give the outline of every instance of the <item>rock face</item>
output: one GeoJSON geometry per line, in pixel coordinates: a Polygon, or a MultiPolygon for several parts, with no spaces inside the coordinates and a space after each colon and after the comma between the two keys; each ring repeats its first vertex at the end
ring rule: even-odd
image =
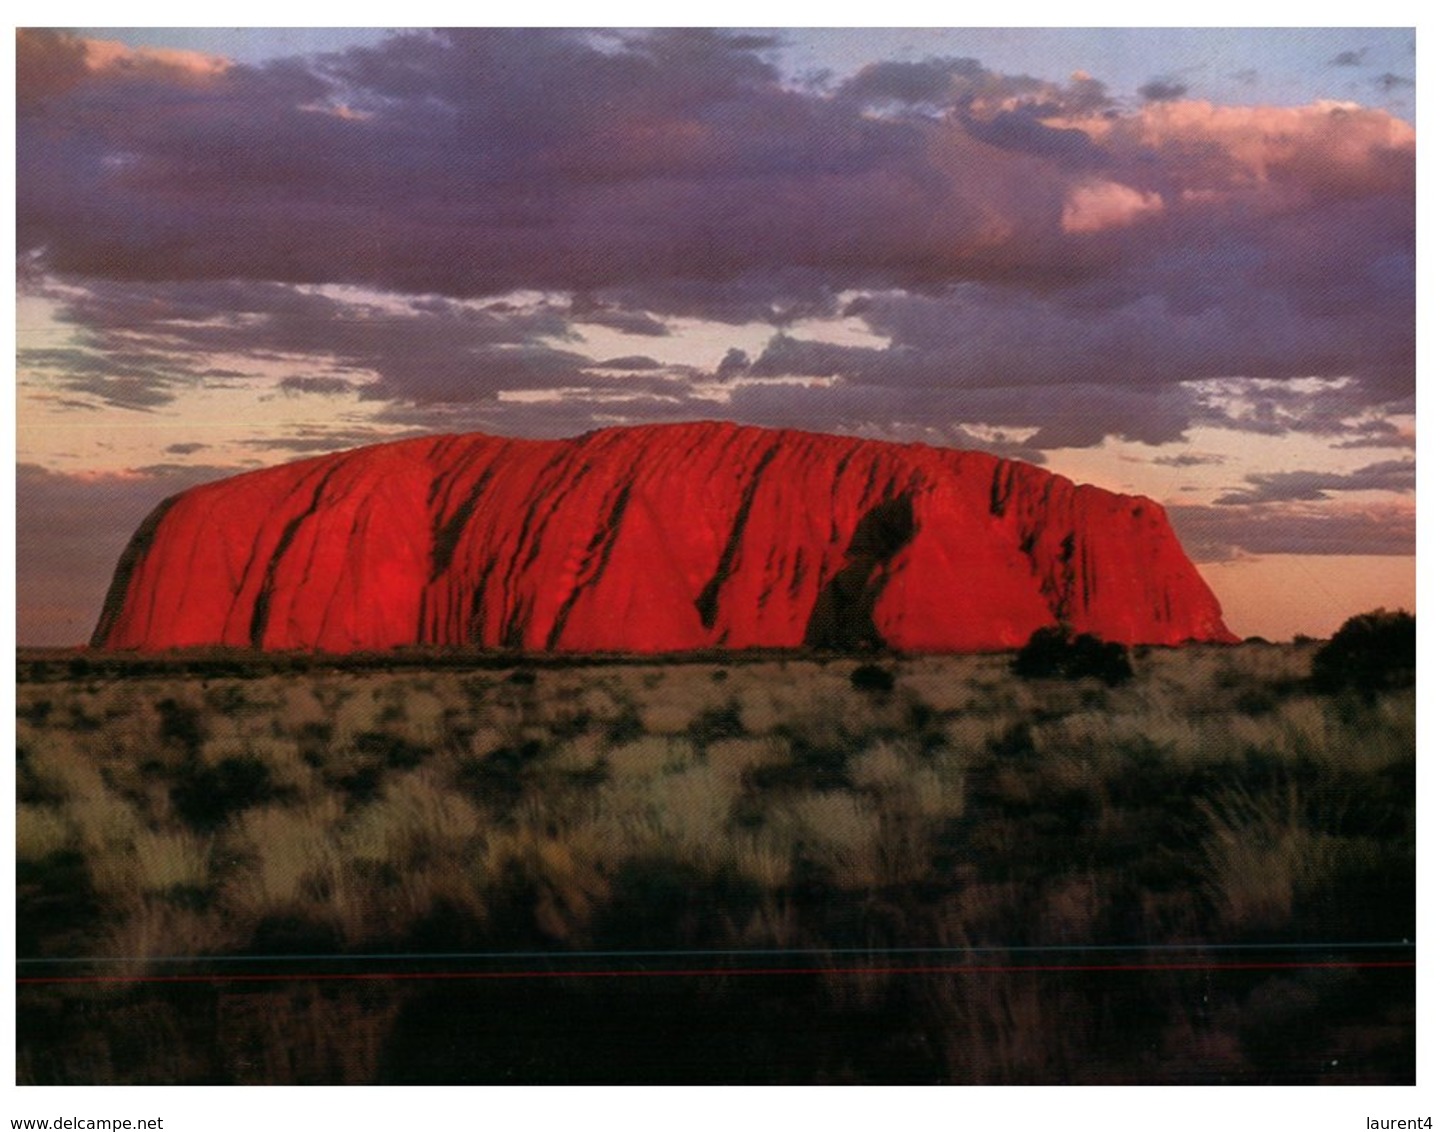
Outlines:
{"type": "Polygon", "coordinates": [[[1232,641],[1216,600],[1179,545],[1159,504],[1074,483],[1035,467],[977,453],[713,423],[609,429],[566,441],[515,440],[474,434],[389,443],[257,471],[189,490],[163,503],[142,525],[121,560],[92,642],[96,647],[147,650],[213,645],[340,652],[408,645],[464,645],[538,650],[659,652],[708,648],[886,645],[904,650],[967,651],[1019,647],[1036,628],[1065,619],[1075,630],[1130,644],[1232,641]]]}

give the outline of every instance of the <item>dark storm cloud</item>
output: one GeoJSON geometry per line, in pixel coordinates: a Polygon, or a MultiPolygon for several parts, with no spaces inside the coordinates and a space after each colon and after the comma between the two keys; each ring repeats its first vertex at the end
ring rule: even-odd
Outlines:
{"type": "Polygon", "coordinates": [[[871,105],[894,103],[905,106],[950,109],[960,117],[981,119],[1003,112],[1019,112],[1034,117],[1053,117],[1066,114],[1083,114],[1112,109],[1113,103],[1101,82],[1078,74],[1065,86],[1027,76],[994,73],[975,58],[931,58],[921,61],[883,61],[867,65],[837,87],[836,98],[871,105]]]}
{"type": "Polygon", "coordinates": [[[1041,122],[1036,107],[1023,110],[1007,110],[986,116],[976,117],[959,114],[956,120],[974,138],[996,149],[1032,154],[1054,163],[1058,168],[1072,170],[1105,168],[1114,164],[1111,156],[1094,144],[1085,132],[1077,129],[1061,128],[1041,122]]]}
{"type": "Polygon", "coordinates": [[[1324,509],[1283,502],[1235,507],[1173,505],[1168,508],[1169,520],[1191,558],[1197,562],[1225,561],[1243,554],[1357,555],[1408,556],[1415,553],[1415,515],[1410,508],[1383,509],[1332,505],[1324,509]]]}
{"type": "Polygon", "coordinates": [[[59,386],[71,392],[89,394],[108,406],[136,411],[146,412],[175,401],[175,394],[166,388],[167,382],[158,379],[97,375],[62,381],[59,386]]]}
{"type": "Polygon", "coordinates": [[[754,269],[727,280],[687,279],[657,279],[638,284],[608,289],[605,293],[611,301],[623,307],[645,307],[652,315],[700,317],[733,325],[764,323],[781,328],[806,319],[825,319],[838,313],[841,306],[837,292],[819,269],[790,265],[762,270],[754,269]]]}
{"type": "Polygon", "coordinates": [[[718,403],[677,393],[666,397],[644,392],[621,400],[589,396],[584,393],[542,402],[497,402],[462,404],[389,404],[375,417],[379,423],[425,432],[483,431],[509,436],[535,438],[557,438],[575,436],[594,429],[625,424],[664,423],[732,416],[721,412],[718,403]]]}
{"type": "Polygon", "coordinates": [[[1185,84],[1172,80],[1159,78],[1152,80],[1138,88],[1137,94],[1148,102],[1164,102],[1175,101],[1186,96],[1188,88],[1185,84]]]}
{"type": "MultiPolygon", "coordinates": [[[[997,425],[1015,424],[1026,414],[1024,425],[1031,427],[1037,421],[1010,391],[1000,395],[964,396],[951,389],[937,387],[912,389],[901,414],[894,389],[849,381],[829,387],[782,384],[747,384],[734,389],[728,416],[741,422],[768,427],[816,430],[823,421],[826,431],[890,438],[918,439],[927,434],[936,442],[983,450],[1040,464],[1047,459],[1038,447],[989,431],[951,424],[961,418],[997,425]],[[938,422],[949,422],[939,433],[938,422]]],[[[1029,407],[1041,413],[1044,407],[1040,401],[1029,407]]]]}
{"type": "MultiPolygon", "coordinates": [[[[569,328],[588,325],[659,337],[677,315],[784,327],[837,313],[842,292],[869,292],[858,313],[894,343],[889,351],[791,360],[808,374],[824,363],[870,389],[878,419],[915,420],[917,390],[950,386],[963,419],[1046,400],[1006,390],[1077,385],[1092,409],[1084,428],[1051,414],[1030,423],[1048,443],[1117,434],[1171,440],[1190,420],[1266,430],[1285,418],[1240,420],[1189,405],[1177,383],[1225,375],[1356,378],[1355,409],[1398,400],[1413,388],[1414,165],[1411,133],[1381,112],[1340,107],[1238,108],[1179,101],[1180,83],[1147,84],[1142,108],[1124,109],[1092,78],[1061,84],[995,72],[969,58],[874,64],[829,88],[787,87],[755,38],[694,30],[600,34],[485,29],[408,35],[329,57],[217,69],[198,59],[147,56],[103,63],[66,34],[21,32],[17,189],[20,251],[93,296],[70,302],[67,318],[100,334],[143,327],[176,350],[331,357],[337,368],[370,375],[367,397],[424,403],[486,401],[506,389],[589,384],[569,328]],[[404,311],[384,318],[290,284],[353,283],[413,297],[404,311]],[[516,289],[560,294],[554,303],[476,308],[456,298],[501,296],[516,289]]],[[[154,377],[113,373],[85,392],[132,404],[172,390],[154,377]]]]}
{"type": "Polygon", "coordinates": [[[190,455],[207,449],[209,445],[198,442],[186,442],[168,445],[164,450],[167,454],[180,455],[190,455]]]}
{"type": "Polygon", "coordinates": [[[289,435],[239,441],[242,446],[259,451],[316,454],[345,450],[404,437],[408,433],[370,428],[332,428],[313,426],[304,426],[293,429],[289,435]]]}
{"type": "Polygon", "coordinates": [[[1198,424],[1275,436],[1298,432],[1337,438],[1335,448],[1410,447],[1412,442],[1395,424],[1372,414],[1412,414],[1414,410],[1411,397],[1395,402],[1379,401],[1377,390],[1366,381],[1341,380],[1323,388],[1310,388],[1310,382],[1249,381],[1223,383],[1228,386],[1221,400],[1202,392],[1199,399],[1207,403],[1195,413],[1198,424]]]}
{"type": "Polygon", "coordinates": [[[95,338],[88,345],[42,348],[23,347],[17,350],[17,363],[26,370],[55,374],[58,387],[74,392],[89,393],[114,407],[146,409],[175,399],[170,389],[182,375],[194,376],[194,370],[187,366],[187,359],[160,352],[124,347],[102,350],[103,340],[95,338]]]}
{"type": "Polygon", "coordinates": [[[281,390],[288,393],[333,396],[348,394],[354,392],[354,386],[344,378],[329,377],[290,376],[283,379],[278,385],[281,390]]]}
{"type": "MultiPolygon", "coordinates": [[[[858,381],[846,381],[831,385],[802,385],[787,383],[743,384],[734,389],[730,405],[731,415],[744,422],[774,427],[815,428],[818,421],[825,421],[827,428],[848,431],[885,426],[890,423],[911,427],[945,421],[970,421],[1001,426],[1036,427],[1039,415],[1050,421],[1045,394],[1031,399],[1013,390],[985,390],[962,393],[944,386],[910,388],[903,412],[899,412],[896,391],[890,387],[858,381]]],[[[1037,453],[1036,447],[1024,445],[1030,453],[1037,453]]]]}
{"type": "Polygon", "coordinates": [[[1393,376],[1389,371],[1319,392],[1297,392],[1278,385],[1242,388],[1227,407],[1213,406],[1183,383],[1201,381],[1230,368],[1283,380],[1302,362],[1311,372],[1368,372],[1369,359],[1356,342],[1365,329],[1352,320],[1302,319],[1274,301],[1185,313],[1152,296],[1103,312],[1011,295],[1000,296],[972,287],[932,296],[892,294],[855,302],[848,311],[891,340],[892,346],[878,349],[774,337],[750,369],[755,376],[840,376],[893,389],[900,417],[917,412],[916,391],[927,387],[951,390],[954,410],[1001,424],[1026,424],[1017,413],[1065,402],[1072,417],[1042,431],[1040,440],[1116,434],[1158,443],[1179,438],[1191,423],[1272,433],[1297,430],[1343,435],[1343,420],[1377,403],[1393,376]],[[997,412],[1008,389],[1014,409],[1004,417],[986,417],[983,410],[997,412]]]}
{"type": "Polygon", "coordinates": [[[1224,462],[1221,456],[1206,454],[1184,453],[1172,456],[1154,458],[1151,462],[1155,465],[1178,468],[1185,468],[1214,465],[1220,464],[1224,462]]]}
{"type": "Polygon", "coordinates": [[[728,349],[718,365],[714,375],[719,379],[727,380],[748,371],[751,365],[751,361],[748,354],[742,349],[735,347],[728,349]]]}
{"type": "Polygon", "coordinates": [[[1226,494],[1214,501],[1219,505],[1240,505],[1286,501],[1317,501],[1329,498],[1330,493],[1360,491],[1413,492],[1416,481],[1416,466],[1412,460],[1382,461],[1347,473],[1329,473],[1299,470],[1283,472],[1250,474],[1244,477],[1251,488],[1226,494]]]}
{"type": "Polygon", "coordinates": [[[1341,449],[1384,448],[1395,448],[1416,449],[1416,434],[1405,432],[1392,422],[1385,420],[1371,420],[1357,423],[1348,429],[1349,439],[1337,443],[1332,446],[1341,449]]]}
{"type": "Polygon", "coordinates": [[[359,377],[354,381],[328,374],[287,376],[278,386],[289,393],[340,394],[358,386],[367,399],[474,400],[491,398],[500,389],[545,388],[574,379],[591,359],[537,340],[569,335],[563,313],[553,308],[486,310],[448,300],[422,300],[394,312],[362,302],[271,283],[234,281],[222,283],[122,283],[99,281],[64,305],[58,317],[86,328],[92,348],[86,351],[21,351],[22,361],[66,371],[61,386],[139,407],[171,400],[175,386],[217,372],[194,361],[217,352],[270,361],[319,356],[359,377]],[[115,343],[147,342],[145,352],[119,351],[115,343]],[[112,358],[132,368],[118,372],[112,358]]]}
{"type": "Polygon", "coordinates": [[[637,35],[616,51],[597,51],[579,34],[495,30],[400,36],[375,49],[355,50],[305,70],[296,63],[230,68],[202,89],[178,88],[143,114],[135,111],[141,92],[98,76],[71,91],[42,97],[21,128],[26,159],[21,246],[45,246],[56,271],[141,278],[268,278],[301,282],[339,279],[400,290],[475,295],[537,285],[575,289],[651,275],[724,279],[760,261],[787,264],[820,242],[822,258],[839,259],[849,242],[817,215],[831,207],[855,214],[895,213],[895,183],[925,177],[924,140],[912,128],[868,120],[830,101],[785,90],[746,40],[698,30],[637,35]]]}
{"type": "Polygon", "coordinates": [[[629,355],[597,362],[595,368],[628,371],[632,372],[655,371],[663,368],[662,363],[650,357],[641,355],[629,355]]]}
{"type": "Polygon", "coordinates": [[[571,318],[576,323],[604,326],[634,336],[663,337],[671,334],[666,324],[644,311],[595,308],[578,313],[573,303],[571,318]]]}
{"type": "Polygon", "coordinates": [[[886,61],[870,64],[840,86],[840,94],[866,102],[882,102],[893,101],[905,104],[933,103],[939,105],[951,99],[959,79],[963,81],[987,73],[976,59],[932,59],[922,62],[886,61]]]}

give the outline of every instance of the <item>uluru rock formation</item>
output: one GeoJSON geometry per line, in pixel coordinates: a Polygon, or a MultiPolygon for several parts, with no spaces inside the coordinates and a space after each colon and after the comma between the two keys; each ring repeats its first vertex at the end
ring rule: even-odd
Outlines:
{"type": "Polygon", "coordinates": [[[709,422],[610,429],[560,441],[508,439],[477,434],[402,440],[256,471],[185,491],[159,506],[136,533],[121,560],[92,642],[96,647],[147,650],[214,645],[341,652],[409,645],[505,647],[531,650],[659,652],[709,648],[884,645],[904,650],[969,651],[1018,647],[1039,627],[1066,620],[1075,630],[1130,644],[1232,641],[1217,601],[1184,553],[1158,503],[1076,484],[1042,469],[980,453],[709,422]]]}

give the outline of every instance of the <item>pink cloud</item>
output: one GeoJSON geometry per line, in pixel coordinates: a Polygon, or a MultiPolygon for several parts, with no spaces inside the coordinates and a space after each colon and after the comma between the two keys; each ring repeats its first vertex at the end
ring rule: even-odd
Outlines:
{"type": "Polygon", "coordinates": [[[133,48],[116,41],[87,39],[65,31],[17,28],[16,52],[17,96],[20,101],[59,95],[90,81],[107,82],[139,79],[188,86],[204,85],[224,75],[232,66],[230,61],[218,56],[182,50],[158,48],[133,48]]]}
{"type": "Polygon", "coordinates": [[[171,82],[207,81],[224,74],[232,65],[231,61],[220,56],[185,50],[149,47],[131,47],[118,41],[83,39],[86,67],[95,75],[151,75],[162,76],[171,82]]]}
{"type": "Polygon", "coordinates": [[[1086,181],[1073,188],[1067,199],[1062,218],[1062,230],[1071,233],[1085,233],[1126,226],[1144,216],[1160,212],[1164,207],[1162,198],[1157,192],[1143,192],[1120,183],[1109,181],[1086,181]]]}
{"type": "Polygon", "coordinates": [[[1195,200],[1226,194],[1273,190],[1322,198],[1395,189],[1412,176],[1416,132],[1411,126],[1382,110],[1363,108],[1350,103],[1320,102],[1301,107],[1219,106],[1203,101],[1151,102],[1133,115],[1068,120],[1067,126],[1085,131],[1097,145],[1119,156],[1148,154],[1165,159],[1168,179],[1195,200]]]}

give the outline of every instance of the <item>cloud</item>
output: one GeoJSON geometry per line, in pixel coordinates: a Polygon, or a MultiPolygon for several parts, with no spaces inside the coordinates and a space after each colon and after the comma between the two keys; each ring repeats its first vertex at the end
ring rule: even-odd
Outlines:
{"type": "Polygon", "coordinates": [[[1359,555],[1411,556],[1416,550],[1414,510],[1404,506],[1386,508],[1325,504],[1265,503],[1234,507],[1173,505],[1168,508],[1169,519],[1190,557],[1197,562],[1226,561],[1241,554],[1359,555]]]}
{"type": "Polygon", "coordinates": [[[283,393],[337,395],[357,389],[368,399],[484,400],[507,388],[540,388],[575,378],[592,359],[548,344],[569,334],[563,311],[546,304],[491,310],[444,299],[414,298],[350,291],[335,293],[265,282],[183,283],[125,283],[100,280],[72,290],[57,317],[85,329],[88,345],[84,350],[21,350],[23,364],[64,372],[56,381],[65,389],[98,395],[115,404],[144,408],[172,400],[178,388],[200,385],[221,373],[209,364],[215,356],[254,358],[260,364],[246,378],[273,370],[276,361],[314,370],[320,364],[346,372],[288,375],[278,383],[283,393]]]}
{"type": "Polygon", "coordinates": [[[1011,114],[1040,117],[1100,112],[1114,105],[1102,84],[1083,73],[1074,74],[1066,86],[1023,75],[1007,75],[992,71],[975,58],[935,57],[920,61],[889,60],[868,64],[836,87],[837,99],[876,107],[892,103],[915,108],[951,109],[958,117],[980,121],[1011,114]]]}
{"type": "Polygon", "coordinates": [[[354,392],[354,386],[344,378],[328,377],[288,376],[281,380],[279,387],[283,392],[299,394],[309,394],[327,396],[345,395],[354,392]]]}
{"type": "Polygon", "coordinates": [[[1142,192],[1127,185],[1106,181],[1091,181],[1080,184],[1073,188],[1065,204],[1062,220],[1063,231],[1074,233],[1096,232],[1128,225],[1145,216],[1161,212],[1164,206],[1161,195],[1155,192],[1142,192]]]}
{"type": "MultiPolygon", "coordinates": [[[[1081,76],[1065,86],[989,72],[973,59],[866,67],[832,94],[792,90],[741,40],[703,31],[634,34],[604,52],[579,33],[489,30],[407,35],[320,61],[227,69],[203,92],[179,84],[138,114],[135,95],[116,79],[97,92],[51,96],[43,113],[21,115],[20,244],[42,249],[59,273],[146,278],[337,279],[395,291],[480,296],[530,286],[585,292],[607,287],[729,280],[805,266],[834,287],[923,280],[1015,278],[1020,269],[1053,277],[1090,268],[1061,238],[1065,203],[1088,182],[1105,181],[1148,202],[1188,190],[1199,151],[1213,155],[1222,183],[1235,187],[1226,153],[1203,138],[1159,146],[1117,124],[1125,121],[1096,82],[1081,76]],[[860,96],[919,97],[942,91],[951,109],[939,120],[863,113],[860,96]],[[331,94],[367,112],[364,122],[305,112],[303,106],[331,94]]],[[[1280,120],[1258,125],[1257,136],[1287,140],[1297,132],[1280,120]]],[[[599,309],[576,317],[606,320],[620,314],[599,309]]]]}
{"type": "Polygon", "coordinates": [[[16,36],[16,58],[17,102],[29,103],[62,95],[90,83],[94,85],[121,83],[136,85],[147,83],[201,87],[212,84],[229,70],[232,64],[224,58],[195,52],[156,48],[133,48],[115,41],[84,39],[68,32],[19,27],[16,36]]]}
{"type": "Polygon", "coordinates": [[[751,360],[746,352],[738,347],[729,348],[717,367],[715,375],[718,379],[727,380],[748,371],[751,365],[751,360]]]}
{"type": "Polygon", "coordinates": [[[317,454],[350,449],[397,439],[407,435],[407,431],[400,431],[372,428],[302,426],[291,430],[289,434],[239,441],[242,446],[260,451],[305,454],[317,454]]]}
{"type": "Polygon", "coordinates": [[[1154,79],[1138,88],[1137,94],[1148,102],[1167,102],[1179,100],[1187,95],[1188,87],[1184,84],[1170,79],[1154,79]]]}
{"type": "Polygon", "coordinates": [[[1256,430],[1304,428],[1348,438],[1343,421],[1410,395],[1414,380],[1414,131],[1386,112],[1335,102],[1296,107],[1218,106],[1159,88],[1142,106],[1122,104],[1085,74],[1060,84],[991,70],[973,58],[876,63],[830,86],[788,86],[755,37],[700,31],[596,33],[474,29],[406,34],[336,55],[221,68],[173,60],[90,65],[106,52],[60,32],[27,42],[34,95],[19,111],[18,237],[26,268],[66,282],[63,318],[89,334],[61,392],[143,411],[242,358],[297,366],[291,393],[362,388],[369,403],[483,404],[514,390],[603,389],[577,330],[592,325],[642,339],[669,336],[682,318],[789,328],[838,316],[844,301],[891,348],[845,353],[780,344],[753,362],[760,377],[786,366],[847,379],[815,394],[818,411],[863,386],[876,413],[915,423],[919,390],[945,390],[961,419],[1021,422],[1050,444],[1114,435],[1173,440],[1193,422],[1256,430]],[[1349,396],[1309,407],[1259,400],[1236,412],[1203,402],[1182,383],[1226,376],[1348,378],[1349,396]],[[1066,385],[1080,420],[1068,423],[1032,390],[1066,385]]]}
{"type": "Polygon", "coordinates": [[[1218,465],[1224,462],[1223,457],[1211,454],[1189,453],[1182,453],[1177,455],[1153,458],[1151,463],[1160,466],[1183,468],[1218,465]]]}
{"type": "Polygon", "coordinates": [[[1416,449],[1417,440],[1415,431],[1403,429],[1393,422],[1385,419],[1370,419],[1357,422],[1349,422],[1344,426],[1349,439],[1335,443],[1333,447],[1340,449],[1381,448],[1395,448],[1416,449]]]}
{"type": "Polygon", "coordinates": [[[1391,92],[1397,89],[1412,89],[1417,85],[1413,79],[1390,72],[1386,72],[1374,80],[1375,85],[1385,92],[1391,92]]]}
{"type": "Polygon", "coordinates": [[[1381,461],[1347,473],[1331,473],[1297,470],[1282,472],[1250,474],[1244,477],[1250,488],[1225,494],[1214,501],[1219,505],[1242,505],[1294,500],[1315,501],[1328,499],[1333,492],[1380,491],[1399,493],[1413,492],[1416,481],[1416,466],[1412,460],[1381,461]]]}
{"type": "Polygon", "coordinates": [[[1343,67],[1362,67],[1367,48],[1358,49],[1341,51],[1328,61],[1330,66],[1343,67]]]}
{"type": "Polygon", "coordinates": [[[667,324],[645,311],[623,309],[620,305],[600,302],[594,296],[582,294],[574,297],[569,308],[570,319],[575,322],[604,326],[633,336],[664,337],[670,335],[667,324]]]}
{"type": "Polygon", "coordinates": [[[609,359],[596,363],[596,368],[637,372],[657,371],[663,368],[662,363],[653,358],[642,355],[628,355],[609,359]]]}

